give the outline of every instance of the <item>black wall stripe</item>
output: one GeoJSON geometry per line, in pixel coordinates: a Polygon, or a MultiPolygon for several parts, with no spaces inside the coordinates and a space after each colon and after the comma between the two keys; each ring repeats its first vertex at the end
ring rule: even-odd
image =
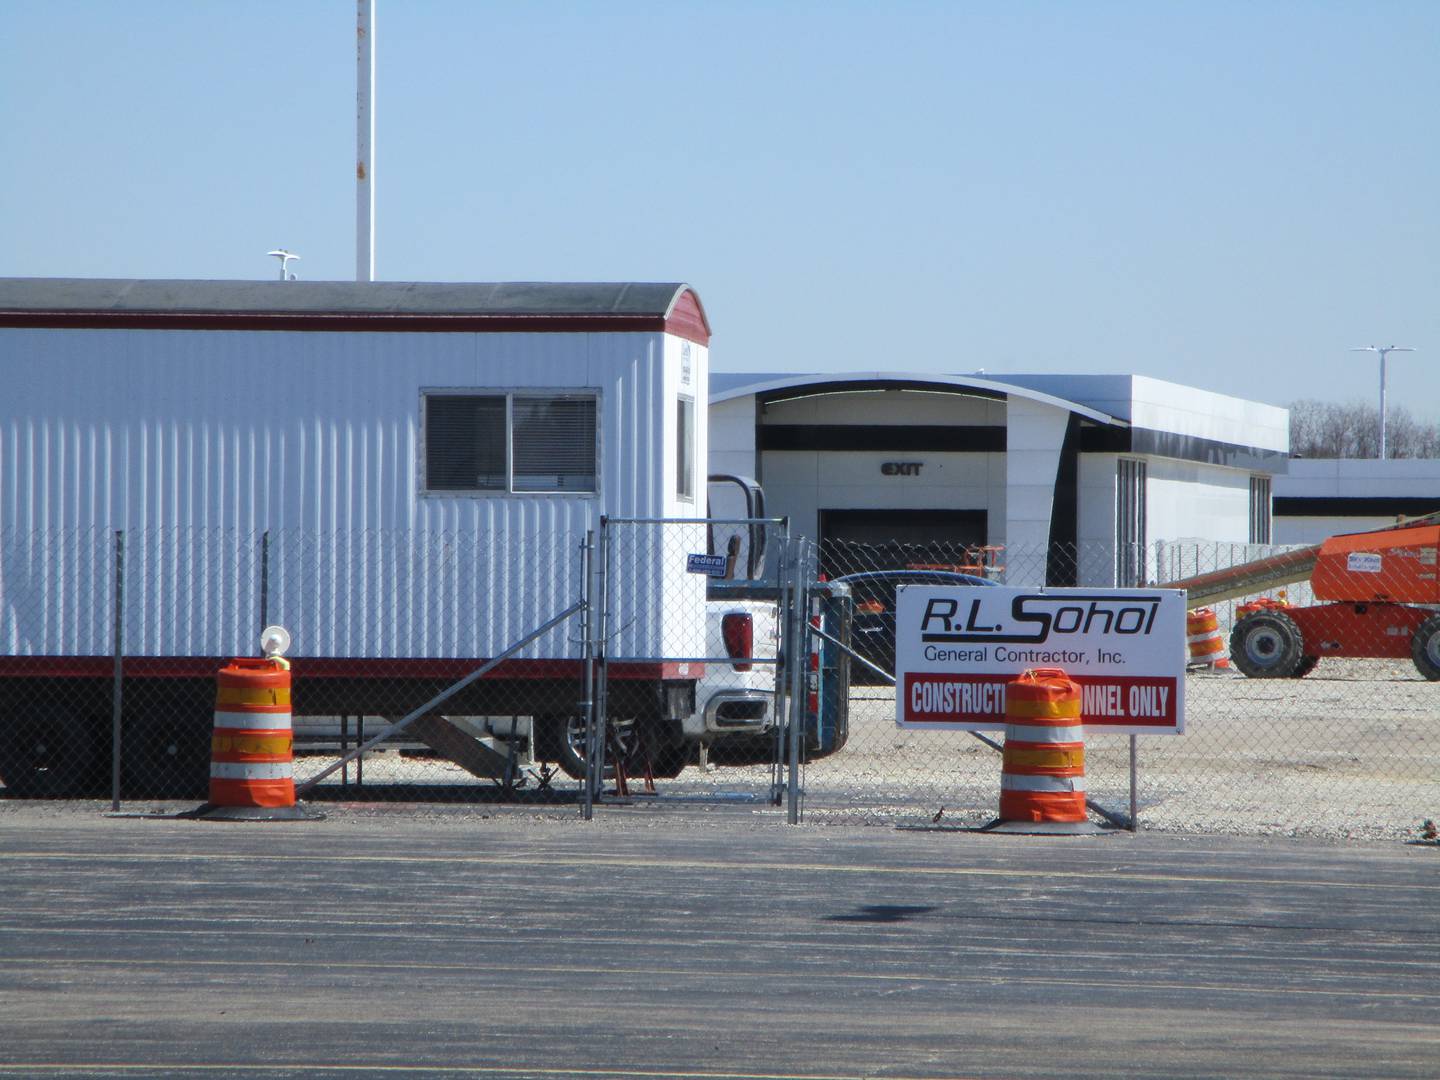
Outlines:
{"type": "Polygon", "coordinates": [[[1356,497],[1302,497],[1288,496],[1273,498],[1273,514],[1278,517],[1314,516],[1321,517],[1369,516],[1419,516],[1440,511],[1440,496],[1356,497]]]}
{"type": "MultiPolygon", "coordinates": [[[[1007,427],[999,425],[808,425],[762,424],[757,432],[757,448],[762,451],[810,451],[1005,452],[1007,427]]],[[[1135,453],[1230,467],[1283,473],[1289,457],[1283,452],[1146,429],[1106,427],[1077,423],[1071,413],[1074,430],[1067,429],[1067,439],[1073,438],[1077,453],[1135,453]]]]}
{"type": "Polygon", "coordinates": [[[1006,447],[1006,428],[1002,426],[894,425],[777,425],[761,425],[757,435],[759,449],[763,451],[814,451],[1003,452],[1006,447]]]}
{"type": "Polygon", "coordinates": [[[1053,496],[1046,573],[1046,585],[1054,587],[1064,587],[1077,585],[1078,505],[1078,464],[1081,433],[1080,417],[1071,412],[1060,452],[1053,496]]]}
{"type": "Polygon", "coordinates": [[[1080,430],[1080,453],[1135,453],[1230,467],[1280,473],[1287,472],[1288,456],[1285,452],[1142,428],[1123,428],[1088,424],[1080,430]]]}

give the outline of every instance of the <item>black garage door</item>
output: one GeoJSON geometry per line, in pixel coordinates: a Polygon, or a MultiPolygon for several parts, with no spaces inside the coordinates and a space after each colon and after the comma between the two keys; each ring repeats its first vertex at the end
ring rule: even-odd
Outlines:
{"type": "Polygon", "coordinates": [[[818,515],[821,538],[821,572],[831,578],[862,571],[885,569],[942,569],[975,573],[983,556],[979,550],[987,538],[987,511],[976,510],[821,510],[818,515]]]}

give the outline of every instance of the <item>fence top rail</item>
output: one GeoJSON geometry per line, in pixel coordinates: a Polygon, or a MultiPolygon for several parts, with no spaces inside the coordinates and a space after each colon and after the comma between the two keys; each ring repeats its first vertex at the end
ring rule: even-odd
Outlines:
{"type": "Polygon", "coordinates": [[[781,658],[771,657],[715,655],[705,656],[644,656],[628,654],[607,654],[603,658],[610,663],[691,664],[737,665],[742,664],[780,666],[781,658]]]}
{"type": "Polygon", "coordinates": [[[652,525],[675,524],[704,525],[749,525],[760,524],[783,526],[787,523],[788,518],[680,518],[676,517],[662,518],[635,518],[607,517],[603,521],[609,525],[652,525]]]}

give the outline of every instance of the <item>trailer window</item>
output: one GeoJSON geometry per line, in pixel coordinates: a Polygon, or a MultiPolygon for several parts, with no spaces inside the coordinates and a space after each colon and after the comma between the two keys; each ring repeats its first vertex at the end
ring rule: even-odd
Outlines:
{"type": "Polygon", "coordinates": [[[512,393],[479,395],[436,391],[424,396],[424,489],[433,492],[593,492],[597,490],[597,400],[594,394],[512,393]]]}
{"type": "Polygon", "coordinates": [[[596,407],[594,397],[530,397],[516,395],[513,401],[514,490],[528,492],[547,491],[592,492],[596,490],[596,407]]]}
{"type": "Polygon", "coordinates": [[[677,480],[676,493],[679,498],[694,501],[694,399],[681,396],[678,400],[677,423],[677,480]]]}
{"type": "Polygon", "coordinates": [[[505,491],[507,484],[506,440],[507,404],[505,395],[429,395],[426,399],[425,432],[426,460],[426,489],[438,491],[505,491]]]}

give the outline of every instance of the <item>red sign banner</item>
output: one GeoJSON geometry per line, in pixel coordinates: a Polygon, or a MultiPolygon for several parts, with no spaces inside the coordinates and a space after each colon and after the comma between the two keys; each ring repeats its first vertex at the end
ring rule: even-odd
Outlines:
{"type": "MultiPolygon", "coordinates": [[[[1012,676],[937,672],[911,672],[905,674],[900,705],[907,725],[919,727],[929,725],[1003,728],[1005,720],[1005,688],[1012,676]]],[[[1111,727],[1128,731],[1145,730],[1172,731],[1177,724],[1177,677],[1074,674],[1070,676],[1082,689],[1082,723],[1093,730],[1111,727]]]]}

